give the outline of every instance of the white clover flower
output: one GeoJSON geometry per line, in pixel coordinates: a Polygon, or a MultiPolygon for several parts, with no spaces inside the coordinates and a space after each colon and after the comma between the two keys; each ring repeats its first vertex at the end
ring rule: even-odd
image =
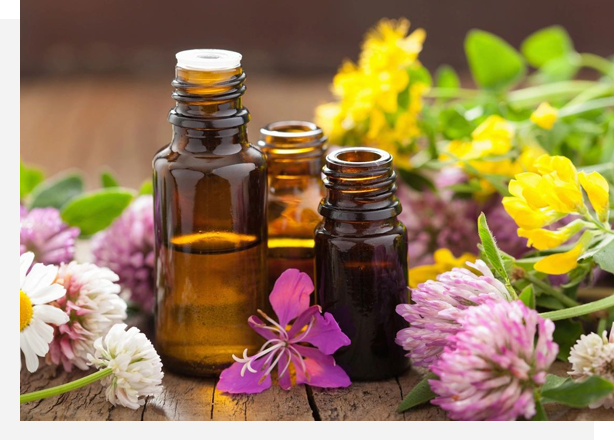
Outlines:
{"type": "MultiPolygon", "coordinates": [[[[614,323],[607,339],[607,331],[604,331],[601,337],[594,333],[587,335],[582,335],[571,350],[568,360],[572,365],[572,371],[568,372],[572,376],[582,380],[594,375],[597,375],[607,380],[614,382],[614,323]]],[[[590,404],[589,408],[597,408],[601,406],[607,409],[614,409],[614,393],[612,393],[604,398],[590,404]]]]}
{"type": "Polygon", "coordinates": [[[153,395],[162,389],[161,383],[163,376],[161,360],[148,338],[137,328],[133,327],[126,331],[126,324],[115,324],[104,338],[97,339],[94,344],[95,351],[94,355],[88,354],[88,360],[99,369],[108,368],[112,370],[112,374],[103,379],[103,384],[108,386],[106,393],[107,399],[114,405],[118,404],[132,409],[136,409],[145,402],[143,397],[153,395]]]}
{"type": "Polygon", "coordinates": [[[111,270],[99,267],[94,264],[72,262],[68,264],[62,264],[59,270],[57,283],[65,287],[66,295],[58,301],[58,306],[69,315],[70,320],[57,328],[47,356],[47,361],[53,364],[62,365],[66,371],[72,371],[73,365],[83,370],[89,369],[87,355],[94,352],[93,342],[100,337],[104,336],[114,324],[123,322],[126,317],[126,302],[118,295],[121,289],[118,283],[119,277],[111,270]]]}
{"type": "Polygon", "coordinates": [[[28,273],[34,259],[34,253],[26,252],[20,256],[20,347],[25,357],[27,370],[34,373],[38,368],[39,362],[38,357],[46,355],[49,349],[49,345],[53,338],[54,330],[50,324],[60,325],[68,321],[68,315],[57,307],[48,304],[66,295],[64,287],[54,283],[58,270],[54,265],[35,264],[28,273]]]}

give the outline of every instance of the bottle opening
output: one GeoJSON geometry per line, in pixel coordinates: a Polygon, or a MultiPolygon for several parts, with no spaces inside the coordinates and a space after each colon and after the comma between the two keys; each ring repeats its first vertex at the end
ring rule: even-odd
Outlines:
{"type": "Polygon", "coordinates": [[[182,51],[176,54],[177,64],[178,67],[190,70],[211,71],[227,70],[234,69],[240,66],[242,57],[240,53],[232,51],[217,49],[193,49],[182,51]]]}
{"type": "Polygon", "coordinates": [[[392,161],[392,156],[386,151],[374,148],[362,147],[355,147],[353,148],[344,148],[328,155],[326,159],[328,164],[340,166],[363,167],[378,167],[382,165],[390,165],[392,161]]]}
{"type": "Polygon", "coordinates": [[[267,125],[260,130],[262,136],[267,136],[285,138],[319,136],[323,134],[322,129],[313,123],[304,121],[279,121],[267,125]]]}

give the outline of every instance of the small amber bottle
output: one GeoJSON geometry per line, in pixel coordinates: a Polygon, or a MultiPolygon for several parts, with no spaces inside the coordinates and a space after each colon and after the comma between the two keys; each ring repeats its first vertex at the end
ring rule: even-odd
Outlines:
{"type": "Polygon", "coordinates": [[[402,208],[395,194],[396,186],[391,154],[379,149],[356,147],[342,149],[328,155],[323,172],[327,195],[321,202],[319,211],[324,218],[317,228],[315,234],[316,262],[316,289],[319,304],[334,316],[342,329],[351,339],[351,345],[335,352],[335,358],[353,380],[378,380],[392,377],[402,372],[409,365],[403,349],[394,343],[396,333],[407,325],[395,311],[396,305],[407,302],[407,234],[405,226],[396,218],[402,208]]]}
{"type": "Polygon", "coordinates": [[[261,128],[261,138],[257,145],[266,154],[268,165],[268,181],[269,185],[268,204],[268,247],[269,289],[273,287],[275,281],[285,269],[296,268],[310,275],[314,280],[314,231],[321,218],[317,211],[319,203],[324,194],[321,176],[322,162],[326,146],[326,139],[322,130],[313,123],[301,121],[279,121],[261,128]]]}
{"type": "Polygon", "coordinates": [[[235,52],[216,50],[192,50],[178,53],[173,97],[177,103],[168,118],[174,128],[171,143],[157,153],[153,161],[156,274],[156,344],[166,366],[176,371],[196,375],[215,375],[232,362],[232,354],[240,353],[247,347],[252,352],[259,347],[257,335],[247,325],[248,316],[264,305],[267,293],[266,240],[266,161],[264,155],[248,142],[246,125],[250,115],[242,103],[245,75],[240,64],[241,55],[235,52]]]}

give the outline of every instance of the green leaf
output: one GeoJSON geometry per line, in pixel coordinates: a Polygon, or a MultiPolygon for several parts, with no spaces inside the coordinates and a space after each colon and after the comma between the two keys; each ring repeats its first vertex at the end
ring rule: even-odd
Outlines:
{"type": "Polygon", "coordinates": [[[614,391],[614,383],[606,380],[598,376],[590,376],[587,380],[580,382],[566,381],[557,387],[542,391],[543,403],[559,403],[576,408],[582,408],[587,406],[591,403],[601,399],[607,396],[614,391]]]}
{"type": "Polygon", "coordinates": [[[549,312],[540,313],[541,317],[555,321],[581,316],[601,310],[614,307],[614,291],[610,296],[596,301],[578,306],[568,308],[549,312]]]}
{"type": "Polygon", "coordinates": [[[437,396],[432,391],[428,382],[428,380],[437,379],[437,376],[432,373],[428,373],[408,394],[403,401],[397,408],[397,412],[403,412],[414,407],[428,402],[437,396]]]}
{"type": "Polygon", "coordinates": [[[45,181],[41,184],[37,186],[35,190],[31,193],[32,199],[30,204],[30,208],[53,207],[59,209],[72,199],[82,193],[84,185],[81,175],[76,173],[69,173],[71,174],[59,175],[45,181]]]}
{"type": "Polygon", "coordinates": [[[481,240],[485,256],[494,270],[505,283],[513,299],[515,299],[516,295],[514,290],[511,285],[509,277],[505,269],[505,267],[501,252],[496,244],[495,239],[490,230],[487,223],[485,214],[482,212],[478,219],[478,233],[481,240]]]}
{"type": "Polygon", "coordinates": [[[509,87],[521,80],[526,70],[524,59],[515,49],[502,39],[493,34],[479,30],[471,30],[465,40],[465,50],[470,69],[475,81],[480,87],[493,90],[501,90],[509,87]]]}
{"type": "Polygon", "coordinates": [[[568,377],[563,377],[552,374],[547,374],[546,380],[541,389],[542,392],[556,388],[567,382],[572,381],[572,379],[568,377]]]}
{"type": "Polygon", "coordinates": [[[594,261],[599,265],[602,270],[609,272],[614,274],[614,241],[612,241],[593,256],[594,261]]]}
{"type": "Polygon", "coordinates": [[[138,195],[153,195],[153,187],[151,179],[148,179],[143,182],[138,192],[138,195]]]}
{"type": "Polygon", "coordinates": [[[464,117],[464,110],[460,107],[451,107],[443,110],[439,115],[440,124],[443,135],[448,139],[461,139],[470,136],[475,127],[464,117]]]}
{"type": "Polygon", "coordinates": [[[583,325],[579,322],[567,319],[569,320],[563,320],[557,321],[553,336],[554,340],[559,346],[559,351],[557,358],[562,361],[567,362],[571,348],[584,332],[583,325]]]}
{"type": "Polygon", "coordinates": [[[63,220],[70,225],[79,227],[83,235],[90,235],[106,228],[119,216],[130,203],[134,195],[134,191],[121,188],[108,188],[85,193],[73,199],[62,208],[61,215],[63,220]]]}
{"type": "Polygon", "coordinates": [[[44,174],[39,168],[26,166],[20,161],[20,198],[24,199],[33,191],[36,186],[44,180],[44,174]]]}
{"type": "Polygon", "coordinates": [[[107,188],[118,187],[120,186],[118,180],[114,177],[110,171],[104,171],[101,175],[101,183],[103,188],[107,188]]]}
{"type": "Polygon", "coordinates": [[[565,29],[559,26],[550,26],[534,33],[525,39],[521,45],[521,51],[530,65],[539,68],[549,61],[561,58],[573,50],[573,44],[568,34],[565,29]]]}
{"type": "Polygon", "coordinates": [[[541,294],[536,299],[536,305],[543,308],[555,310],[560,310],[565,308],[565,305],[555,298],[546,294],[541,294]]]}
{"type": "Polygon", "coordinates": [[[527,287],[523,289],[519,296],[519,299],[528,307],[532,309],[535,309],[535,296],[534,292],[533,287],[532,285],[528,285],[527,287]]]}
{"type": "Polygon", "coordinates": [[[437,88],[458,89],[460,86],[460,81],[458,76],[455,70],[451,66],[447,65],[441,65],[437,70],[435,76],[436,78],[435,83],[437,88]]]}

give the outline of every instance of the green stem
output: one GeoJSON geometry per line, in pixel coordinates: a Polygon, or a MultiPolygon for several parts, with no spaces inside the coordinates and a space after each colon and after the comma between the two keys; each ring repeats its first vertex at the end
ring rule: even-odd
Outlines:
{"type": "Polygon", "coordinates": [[[112,368],[105,368],[92,374],[66,384],[35,392],[20,395],[20,404],[43,399],[65,393],[90,384],[112,374],[112,368]]]}
{"type": "Polygon", "coordinates": [[[597,301],[561,310],[541,313],[540,316],[554,321],[576,317],[584,315],[612,307],[614,307],[614,292],[610,296],[597,301]]]}
{"type": "Polygon", "coordinates": [[[426,96],[430,98],[473,98],[480,95],[482,91],[475,89],[467,89],[459,88],[455,89],[451,88],[447,88],[433,87],[427,92],[426,96]]]}
{"type": "Polygon", "coordinates": [[[580,55],[580,66],[592,68],[602,73],[607,76],[613,77],[614,75],[613,64],[605,58],[594,54],[584,53],[580,55]]]}
{"type": "Polygon", "coordinates": [[[524,277],[525,279],[541,289],[545,293],[560,301],[562,303],[568,307],[574,307],[579,305],[579,303],[571,298],[565,295],[561,292],[555,289],[543,281],[527,273],[524,277]]]}
{"type": "Polygon", "coordinates": [[[513,91],[508,94],[509,102],[519,106],[530,106],[559,97],[574,96],[598,84],[594,81],[574,80],[569,81],[563,81],[525,88],[513,91]]]}
{"type": "Polygon", "coordinates": [[[603,98],[597,99],[574,105],[564,106],[559,112],[559,117],[563,118],[564,117],[571,116],[583,113],[589,111],[604,108],[610,107],[614,107],[614,97],[603,98]]]}

